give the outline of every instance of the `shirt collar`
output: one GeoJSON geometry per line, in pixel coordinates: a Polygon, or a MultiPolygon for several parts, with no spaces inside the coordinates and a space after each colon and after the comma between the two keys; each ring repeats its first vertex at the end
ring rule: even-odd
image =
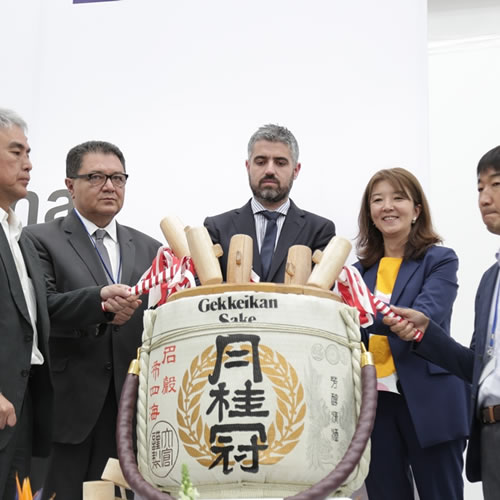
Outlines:
{"type": "Polygon", "coordinates": [[[0,206],[0,222],[3,223],[8,217],[8,212],[7,212],[2,208],[0,206]]]}
{"type": "Polygon", "coordinates": [[[22,223],[20,219],[17,215],[10,207],[7,213],[4,209],[0,208],[0,221],[2,224],[6,223],[9,227],[9,232],[11,236],[18,242],[22,231],[22,223]]]}
{"type": "MultiPolygon", "coordinates": [[[[263,205],[254,198],[252,198],[251,203],[252,210],[254,215],[265,210],[267,210],[263,205]]],[[[290,206],[290,199],[288,198],[286,202],[276,209],[275,211],[280,213],[286,216],[290,206]]]]}
{"type": "Polygon", "coordinates": [[[105,229],[107,232],[109,237],[117,244],[117,233],[116,220],[113,218],[110,223],[106,227],[100,228],[92,222],[87,219],[75,208],[73,208],[85,227],[89,235],[92,235],[96,229],[105,229]]]}

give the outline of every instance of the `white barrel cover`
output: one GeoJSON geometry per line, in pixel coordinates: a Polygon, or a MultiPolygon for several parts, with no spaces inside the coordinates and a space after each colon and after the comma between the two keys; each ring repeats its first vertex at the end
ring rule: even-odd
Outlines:
{"type": "MultiPolygon", "coordinates": [[[[341,459],[354,433],[360,406],[360,335],[357,311],[330,298],[298,294],[262,292],[249,290],[191,296],[172,301],[145,314],[138,405],[138,457],[140,472],[153,485],[176,496],[181,478],[181,464],[187,464],[193,482],[203,497],[221,498],[282,497],[302,491],[327,475],[341,459]]],[[[367,472],[369,452],[368,446],[360,463],[336,495],[347,496],[361,485],[367,472]]]]}

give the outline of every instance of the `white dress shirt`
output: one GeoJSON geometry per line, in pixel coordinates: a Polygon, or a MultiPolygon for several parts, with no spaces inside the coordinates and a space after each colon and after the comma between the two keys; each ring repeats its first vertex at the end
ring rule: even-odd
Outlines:
{"type": "Polygon", "coordinates": [[[103,240],[104,245],[108,252],[112,268],[112,276],[114,283],[120,283],[121,275],[121,269],[120,250],[117,235],[117,228],[115,219],[112,220],[106,227],[100,228],[80,214],[75,207],[75,211],[85,228],[90,239],[95,248],[95,240],[93,235],[96,229],[104,229],[107,233],[103,240]]]}
{"type": "MultiPolygon", "coordinates": [[[[263,205],[254,198],[251,201],[251,206],[254,216],[258,248],[259,248],[259,253],[264,239],[267,226],[267,220],[265,216],[259,213],[259,212],[267,210],[263,205]]],[[[278,242],[281,231],[286,218],[286,216],[290,206],[290,199],[286,199],[288,200],[275,211],[283,214],[283,217],[278,217],[276,222],[277,226],[277,231],[275,243],[275,249],[278,242]]]]}

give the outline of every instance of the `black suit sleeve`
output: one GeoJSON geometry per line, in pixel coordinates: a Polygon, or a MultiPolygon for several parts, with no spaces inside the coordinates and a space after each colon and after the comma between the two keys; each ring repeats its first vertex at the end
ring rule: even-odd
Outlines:
{"type": "Polygon", "coordinates": [[[336,231],[334,223],[328,219],[324,219],[325,223],[320,226],[313,243],[311,246],[313,252],[318,249],[323,250],[334,236],[336,235],[336,231]]]}
{"type": "Polygon", "coordinates": [[[207,229],[213,243],[215,244],[219,243],[220,245],[221,241],[219,231],[215,225],[215,221],[213,217],[207,217],[204,221],[204,225],[207,229]]]}
{"type": "Polygon", "coordinates": [[[102,311],[100,292],[103,286],[95,286],[83,288],[67,292],[59,292],[56,286],[56,278],[54,268],[49,253],[42,243],[25,231],[23,233],[33,245],[39,257],[46,285],[47,293],[47,304],[52,326],[73,328],[76,327],[84,327],[110,321],[111,315],[102,311]]]}
{"type": "Polygon", "coordinates": [[[413,342],[413,349],[415,353],[440,366],[468,382],[472,383],[474,364],[474,350],[466,347],[457,342],[444,331],[438,324],[431,320],[422,340],[420,343],[413,342]]]}

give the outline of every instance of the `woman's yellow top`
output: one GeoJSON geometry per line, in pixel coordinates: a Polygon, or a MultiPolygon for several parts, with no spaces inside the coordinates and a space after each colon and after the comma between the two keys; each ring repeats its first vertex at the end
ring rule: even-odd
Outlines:
{"type": "MultiPolygon", "coordinates": [[[[371,334],[369,340],[369,350],[373,355],[377,374],[378,390],[394,392],[399,393],[396,386],[397,380],[397,374],[387,335],[371,334]]],[[[375,296],[384,302],[389,304],[400,267],[402,262],[402,258],[388,257],[383,257],[380,261],[377,276],[375,291],[375,296]]]]}

